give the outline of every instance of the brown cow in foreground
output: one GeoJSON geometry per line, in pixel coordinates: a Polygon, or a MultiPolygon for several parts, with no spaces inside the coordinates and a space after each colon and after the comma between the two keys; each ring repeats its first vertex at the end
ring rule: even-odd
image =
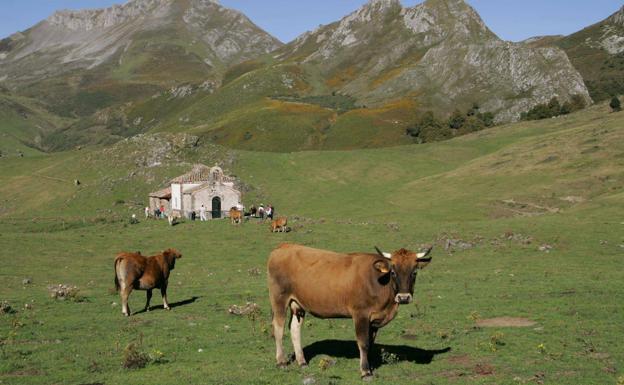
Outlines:
{"type": "Polygon", "coordinates": [[[127,253],[123,252],[118,254],[114,262],[115,272],[115,284],[117,291],[120,291],[122,306],[122,313],[126,316],[130,316],[130,310],[128,306],[128,298],[133,289],[142,290],[147,290],[147,298],[145,309],[148,312],[153,288],[159,288],[163,299],[164,308],[170,310],[166,293],[168,280],[170,271],[174,269],[176,260],[183,256],[175,249],[167,249],[160,254],[150,257],[146,257],[138,253],[127,253]]]}
{"type": "Polygon", "coordinates": [[[286,232],[287,226],[287,218],[285,217],[280,217],[271,221],[271,231],[274,232],[286,232]]]}
{"type": "Polygon", "coordinates": [[[360,353],[360,368],[362,377],[372,376],[368,361],[368,352],[375,340],[378,329],[388,324],[396,315],[400,304],[411,303],[417,271],[423,268],[432,260],[427,257],[431,249],[421,253],[401,249],[391,254],[383,253],[377,249],[378,254],[358,253],[344,254],[292,244],[283,244],[271,253],[268,262],[268,283],[273,316],[272,324],[276,345],[276,359],[279,366],[287,364],[282,345],[283,330],[288,307],[291,311],[290,326],[291,336],[297,362],[301,366],[307,365],[301,345],[301,329],[306,311],[319,318],[350,318],[354,320],[357,342],[360,353]]]}

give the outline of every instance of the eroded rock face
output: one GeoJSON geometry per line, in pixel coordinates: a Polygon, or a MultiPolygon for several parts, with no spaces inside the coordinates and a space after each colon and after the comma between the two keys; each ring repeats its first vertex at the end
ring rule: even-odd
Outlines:
{"type": "Polygon", "coordinates": [[[554,95],[563,101],[568,100],[575,94],[579,94],[590,104],[591,100],[582,78],[561,49],[554,47],[534,48],[524,44],[503,41],[490,31],[474,9],[462,0],[430,0],[410,8],[403,8],[398,0],[372,0],[358,10],[339,21],[303,35],[280,51],[280,58],[304,57],[303,62],[318,65],[329,79],[338,79],[338,91],[357,97],[362,104],[379,105],[396,98],[418,95],[420,104],[435,110],[444,110],[463,103],[478,102],[483,111],[495,112],[497,121],[516,121],[521,113],[538,104],[548,102],[554,95]]]}
{"type": "MultiPolygon", "coordinates": [[[[258,56],[279,47],[281,43],[255,25],[241,13],[223,7],[215,0],[132,0],[122,5],[116,5],[109,8],[74,11],[59,11],[23,33],[16,34],[0,43],[0,78],[6,77],[6,83],[32,82],[79,69],[93,69],[115,58],[120,66],[133,60],[133,53],[142,49],[150,50],[159,45],[173,46],[189,55],[203,52],[205,56],[197,58],[198,68],[202,62],[206,71],[227,67],[232,64],[258,56]],[[188,53],[188,46],[194,47],[193,53],[188,53]]],[[[175,52],[171,48],[163,47],[170,52],[175,52]]]]}

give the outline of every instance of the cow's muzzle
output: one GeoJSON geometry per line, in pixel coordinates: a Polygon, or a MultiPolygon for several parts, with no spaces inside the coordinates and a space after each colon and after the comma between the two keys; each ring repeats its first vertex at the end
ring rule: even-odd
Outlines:
{"type": "Polygon", "coordinates": [[[399,303],[400,304],[407,304],[411,303],[412,299],[412,295],[410,293],[404,294],[406,293],[398,293],[395,297],[395,302],[399,303]]]}

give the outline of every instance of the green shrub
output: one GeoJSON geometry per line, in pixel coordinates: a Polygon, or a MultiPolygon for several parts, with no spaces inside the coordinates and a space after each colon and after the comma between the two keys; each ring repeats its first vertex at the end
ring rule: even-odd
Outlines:
{"type": "Polygon", "coordinates": [[[618,98],[614,96],[611,100],[609,105],[614,113],[622,110],[621,105],[619,98],[618,98]]]}

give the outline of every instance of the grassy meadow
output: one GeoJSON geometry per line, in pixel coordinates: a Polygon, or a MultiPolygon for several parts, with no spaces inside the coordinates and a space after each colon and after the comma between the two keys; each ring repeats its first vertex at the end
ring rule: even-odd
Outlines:
{"type": "MultiPolygon", "coordinates": [[[[114,146],[0,159],[0,300],[8,303],[0,317],[0,384],[302,384],[361,384],[352,320],[321,320],[307,316],[302,335],[309,367],[275,368],[265,267],[269,252],[284,241],[340,251],[371,251],[375,245],[388,251],[434,243],[433,262],[417,277],[414,303],[402,306],[396,319],[381,331],[371,357],[375,370],[374,384],[624,384],[624,307],[624,269],[624,113],[610,114],[604,104],[561,118],[502,126],[439,143],[366,150],[280,153],[236,151],[202,143],[190,145],[175,135],[122,141],[114,146]],[[253,220],[237,228],[226,221],[185,222],[170,228],[165,221],[145,220],[131,226],[130,214],[142,214],[147,192],[156,190],[198,162],[210,165],[218,162],[244,182],[244,203],[274,203],[279,215],[288,215],[292,232],[271,235],[267,225],[253,220]],[[116,252],[140,250],[149,255],[173,246],[184,254],[169,280],[170,313],[162,309],[159,293],[154,293],[151,310],[124,319],[113,283],[113,259],[116,252]],[[529,327],[478,326],[494,317],[518,317],[535,322],[529,327]],[[75,298],[61,301],[49,297],[49,285],[70,284],[80,288],[75,298]],[[123,369],[129,345],[147,362],[145,368],[123,369]],[[259,310],[248,316],[231,315],[228,308],[257,302],[259,310]]],[[[145,292],[134,292],[129,302],[133,313],[142,310],[145,292]]],[[[283,343],[292,352],[288,332],[283,343]]]]}

